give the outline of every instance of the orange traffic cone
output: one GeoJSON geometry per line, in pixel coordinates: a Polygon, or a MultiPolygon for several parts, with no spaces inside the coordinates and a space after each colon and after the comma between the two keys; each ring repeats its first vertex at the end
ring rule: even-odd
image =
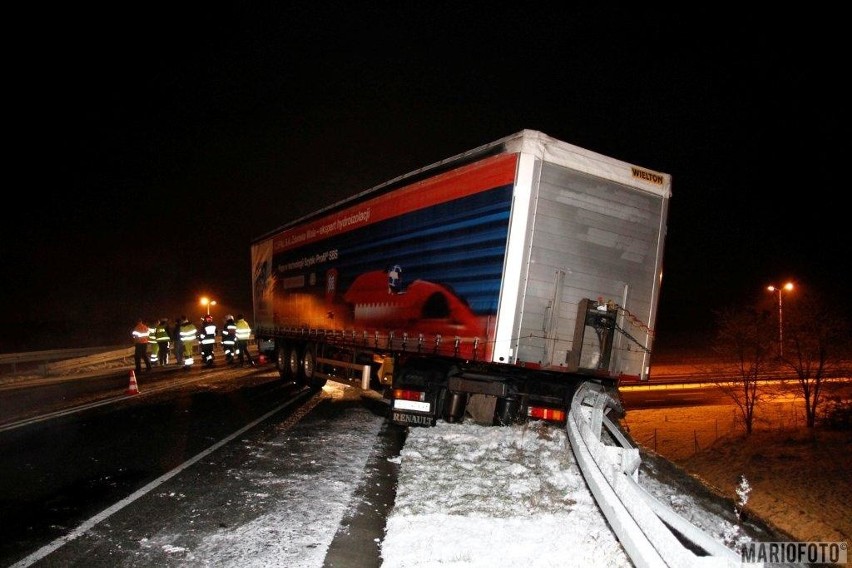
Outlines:
{"type": "Polygon", "coordinates": [[[127,393],[128,395],[132,395],[139,394],[139,390],[135,373],[132,369],[130,372],[130,378],[129,387],[127,393]]]}

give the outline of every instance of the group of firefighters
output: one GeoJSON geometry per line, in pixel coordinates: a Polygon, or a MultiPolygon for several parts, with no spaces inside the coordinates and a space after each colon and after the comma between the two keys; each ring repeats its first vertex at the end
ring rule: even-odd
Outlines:
{"type": "Polygon", "coordinates": [[[221,336],[221,343],[226,362],[231,365],[238,361],[242,367],[246,362],[255,367],[255,362],[249,351],[248,345],[252,329],[241,313],[235,319],[232,315],[227,315],[220,333],[211,315],[202,316],[198,325],[192,323],[184,316],[180,316],[173,327],[169,328],[168,319],[162,318],[155,327],[150,327],[140,318],[132,333],[135,345],[135,362],[136,372],[140,374],[142,363],[149,371],[153,365],[166,366],[169,362],[169,356],[172,344],[174,344],[176,363],[188,371],[195,362],[193,352],[194,345],[198,344],[201,363],[206,366],[213,366],[217,334],[221,336]]]}

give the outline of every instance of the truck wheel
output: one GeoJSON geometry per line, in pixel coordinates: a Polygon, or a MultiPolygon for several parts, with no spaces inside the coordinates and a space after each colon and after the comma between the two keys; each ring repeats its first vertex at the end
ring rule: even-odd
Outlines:
{"type": "Polygon", "coordinates": [[[302,374],[307,385],[313,390],[320,390],[326,383],[326,379],[316,376],[316,357],[315,346],[309,344],[305,347],[302,359],[302,374]]]}
{"type": "Polygon", "coordinates": [[[301,379],[300,368],[299,349],[297,345],[286,343],[287,356],[285,364],[287,376],[288,380],[292,381],[301,386],[303,383],[301,379]]]}
{"type": "Polygon", "coordinates": [[[280,378],[286,381],[290,381],[292,379],[288,372],[289,352],[285,345],[279,345],[276,351],[276,367],[279,373],[280,378]]]}

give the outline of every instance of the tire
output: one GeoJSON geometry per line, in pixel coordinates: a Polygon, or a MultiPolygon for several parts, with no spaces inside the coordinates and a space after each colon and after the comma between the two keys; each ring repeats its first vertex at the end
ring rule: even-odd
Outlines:
{"type": "Polygon", "coordinates": [[[290,374],[289,359],[289,349],[287,345],[282,343],[276,348],[276,365],[280,378],[285,381],[292,381],[293,379],[291,372],[290,374]]]}
{"type": "Polygon", "coordinates": [[[285,363],[287,374],[290,380],[300,386],[306,385],[302,371],[302,360],[300,356],[300,350],[298,345],[289,343],[287,345],[287,355],[285,363]]]}
{"type": "Polygon", "coordinates": [[[326,385],[326,379],[317,376],[316,348],[313,344],[307,344],[304,350],[301,361],[301,369],[305,384],[313,390],[319,390],[326,385]]]}

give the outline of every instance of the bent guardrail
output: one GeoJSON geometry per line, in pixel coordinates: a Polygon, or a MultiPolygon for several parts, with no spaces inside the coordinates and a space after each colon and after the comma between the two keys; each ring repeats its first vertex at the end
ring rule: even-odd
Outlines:
{"type": "Polygon", "coordinates": [[[638,483],[638,473],[641,460],[638,450],[606,414],[613,409],[618,410],[620,405],[603,388],[591,383],[582,383],[573,398],[566,427],[576,459],[597,503],[636,567],[731,567],[740,565],[740,556],[714,539],[644,490],[638,483]],[[693,545],[690,549],[684,546],[674,531],[693,545]],[[692,550],[699,550],[704,554],[697,554],[692,550]]]}

